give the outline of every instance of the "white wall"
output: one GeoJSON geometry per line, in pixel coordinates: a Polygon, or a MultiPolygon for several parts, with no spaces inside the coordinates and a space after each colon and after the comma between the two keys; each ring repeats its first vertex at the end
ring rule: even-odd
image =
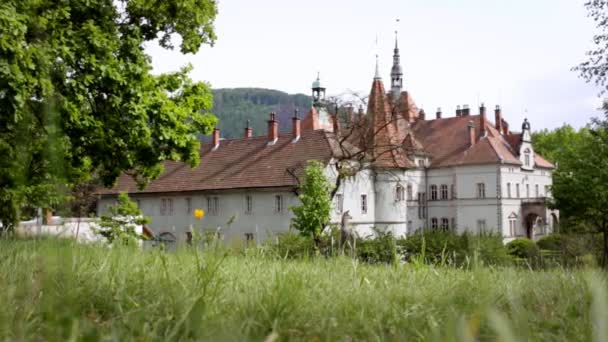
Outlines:
{"type": "MultiPolygon", "coordinates": [[[[288,208],[300,203],[293,192],[282,190],[267,190],[258,191],[225,191],[212,193],[208,192],[179,193],[174,195],[132,194],[131,199],[138,202],[144,215],[149,217],[153,220],[148,226],[156,233],[168,231],[173,233],[181,241],[186,240],[186,234],[192,226],[195,230],[213,231],[220,227],[225,240],[230,240],[235,238],[244,239],[246,233],[253,233],[257,240],[263,240],[270,234],[285,232],[289,230],[290,225],[293,214],[288,208]],[[173,200],[173,213],[165,215],[160,214],[161,201],[164,198],[173,200]],[[216,215],[208,210],[207,198],[219,197],[219,209],[216,215]],[[283,197],[283,212],[275,212],[275,198],[279,194],[283,197]],[[200,221],[194,218],[193,213],[194,209],[204,209],[205,217],[200,221]],[[246,195],[250,195],[252,199],[253,209],[250,214],[246,213],[246,195]],[[191,198],[191,213],[187,212],[187,198],[191,198]],[[234,217],[233,223],[227,223],[234,217]]],[[[102,198],[98,209],[102,212],[115,200],[111,198],[102,198]]]]}

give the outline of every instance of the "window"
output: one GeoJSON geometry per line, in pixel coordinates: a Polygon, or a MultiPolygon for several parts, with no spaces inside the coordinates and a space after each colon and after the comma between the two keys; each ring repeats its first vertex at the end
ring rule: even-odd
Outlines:
{"type": "Polygon", "coordinates": [[[478,198],[482,199],[485,198],[485,184],[483,183],[477,183],[477,198],[478,198]]]}
{"type": "Polygon", "coordinates": [[[253,204],[252,195],[246,195],[245,198],[245,214],[250,215],[253,213],[253,204]]]}
{"type": "Polygon", "coordinates": [[[448,186],[446,184],[442,184],[440,188],[441,190],[441,200],[447,200],[448,198],[448,186]]]}
{"type": "Polygon", "coordinates": [[[526,149],[524,153],[524,164],[526,167],[530,167],[530,156],[531,152],[530,149],[526,149]]]}
{"type": "Polygon", "coordinates": [[[343,195],[341,194],[336,194],[335,197],[335,209],[337,213],[342,214],[343,210],[343,195]]]}
{"type": "Polygon", "coordinates": [[[442,218],[441,221],[441,229],[444,231],[448,231],[449,229],[449,222],[448,218],[442,218]]]}
{"type": "Polygon", "coordinates": [[[526,198],[529,198],[530,196],[530,189],[529,184],[526,184],[526,198]]]}
{"type": "Polygon", "coordinates": [[[544,189],[545,191],[545,197],[550,197],[550,187],[549,185],[545,185],[544,189]]]}
{"type": "Polygon", "coordinates": [[[516,198],[520,198],[520,185],[518,182],[516,185],[516,198]]]}
{"type": "Polygon", "coordinates": [[[161,200],[160,213],[161,216],[172,216],[173,214],[173,200],[169,198],[162,198],[161,200]]]}
{"type": "Polygon", "coordinates": [[[477,220],[477,231],[480,233],[485,232],[486,228],[486,221],[484,220],[477,220]]]}
{"type": "Polygon", "coordinates": [[[219,198],[216,196],[212,196],[214,197],[207,197],[207,213],[210,215],[217,215],[219,211],[219,198]]]}
{"type": "Polygon", "coordinates": [[[192,204],[191,197],[190,199],[189,197],[185,199],[186,205],[186,214],[192,214],[192,204]]]}
{"type": "Polygon", "coordinates": [[[535,197],[538,198],[540,197],[539,189],[539,185],[537,183],[535,186],[535,197]]]}
{"type": "Polygon", "coordinates": [[[420,192],[417,194],[418,200],[418,217],[421,218],[421,219],[426,217],[426,195],[424,192],[420,192]]]}
{"type": "Polygon", "coordinates": [[[284,208],[283,197],[282,195],[276,195],[275,198],[275,213],[279,213],[277,214],[283,213],[284,208]]]}
{"type": "Polygon", "coordinates": [[[438,219],[436,218],[432,218],[431,221],[431,227],[433,230],[437,230],[438,228],[438,219]]]}
{"type": "Polygon", "coordinates": [[[511,198],[512,197],[511,188],[511,183],[507,183],[507,198],[511,198]]]}
{"type": "Polygon", "coordinates": [[[435,185],[431,185],[430,187],[431,197],[430,199],[434,201],[435,200],[437,200],[437,186],[435,185]]]}
{"type": "Polygon", "coordinates": [[[457,197],[456,189],[455,184],[452,184],[451,187],[451,197],[452,199],[456,199],[457,197]]]}
{"type": "Polygon", "coordinates": [[[509,223],[509,236],[516,236],[517,231],[516,229],[517,215],[514,213],[513,213],[508,217],[509,223]]]}
{"type": "Polygon", "coordinates": [[[413,185],[409,184],[407,186],[407,200],[413,200],[413,191],[412,186],[413,185]]]}
{"type": "Polygon", "coordinates": [[[404,197],[405,195],[403,186],[399,185],[397,185],[395,189],[395,201],[398,202],[404,200],[404,197]]]}
{"type": "Polygon", "coordinates": [[[245,235],[245,240],[248,242],[250,242],[254,240],[254,234],[252,233],[247,233],[243,234],[245,235]]]}
{"type": "Polygon", "coordinates": [[[418,159],[418,166],[420,167],[424,167],[424,159],[418,159]]]}
{"type": "Polygon", "coordinates": [[[366,194],[362,194],[361,197],[361,212],[362,214],[366,214],[367,213],[368,205],[367,200],[367,196],[366,194]]]}

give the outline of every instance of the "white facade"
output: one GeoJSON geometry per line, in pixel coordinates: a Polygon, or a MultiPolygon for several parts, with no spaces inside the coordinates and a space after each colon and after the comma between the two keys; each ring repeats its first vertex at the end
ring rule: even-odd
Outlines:
{"type": "MultiPolygon", "coordinates": [[[[422,167],[406,170],[379,170],[365,169],[353,177],[344,180],[334,199],[331,224],[340,224],[342,213],[348,210],[351,217],[350,223],[361,237],[373,235],[373,228],[392,231],[398,237],[426,229],[445,229],[461,233],[500,232],[507,241],[513,238],[526,236],[536,238],[551,231],[557,220],[557,214],[543,207],[544,213],[537,213],[540,218],[529,234],[525,214],[526,202],[543,202],[551,183],[551,169],[537,169],[528,171],[517,165],[471,165],[436,169],[422,167]]],[[[137,201],[144,214],[153,220],[149,226],[155,233],[172,232],[179,240],[184,241],[191,230],[220,231],[225,240],[242,239],[264,240],[274,234],[288,232],[293,214],[289,208],[300,204],[296,194],[288,188],[267,189],[232,190],[167,194],[134,194],[131,199],[137,201]],[[201,221],[195,219],[193,213],[195,209],[203,209],[206,215],[201,221]]],[[[115,201],[112,197],[103,197],[98,206],[100,213],[115,201]]],[[[331,183],[335,181],[335,169],[331,163],[327,166],[326,173],[331,183]]]]}

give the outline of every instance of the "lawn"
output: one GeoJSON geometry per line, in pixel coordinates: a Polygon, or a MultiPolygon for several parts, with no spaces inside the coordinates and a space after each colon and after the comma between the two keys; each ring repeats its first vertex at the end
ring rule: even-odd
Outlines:
{"type": "Polygon", "coordinates": [[[532,271],[521,268],[494,268],[481,266],[462,269],[414,264],[394,266],[366,265],[347,258],[300,260],[282,260],[265,249],[254,249],[241,252],[183,250],[173,253],[74,244],[70,241],[46,240],[0,240],[0,338],[4,340],[114,340],[118,341],[189,340],[237,341],[322,340],[384,340],[467,341],[500,339],[504,341],[535,340],[560,341],[604,341],[608,336],[608,307],[604,274],[596,270],[568,270],[532,271]]]}

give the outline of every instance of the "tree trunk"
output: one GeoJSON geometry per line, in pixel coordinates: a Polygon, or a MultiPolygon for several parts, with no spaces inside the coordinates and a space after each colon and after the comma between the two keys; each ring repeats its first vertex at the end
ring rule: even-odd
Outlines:
{"type": "Polygon", "coordinates": [[[602,266],[604,269],[608,269],[608,232],[605,228],[603,231],[603,249],[602,262],[602,266]]]}

